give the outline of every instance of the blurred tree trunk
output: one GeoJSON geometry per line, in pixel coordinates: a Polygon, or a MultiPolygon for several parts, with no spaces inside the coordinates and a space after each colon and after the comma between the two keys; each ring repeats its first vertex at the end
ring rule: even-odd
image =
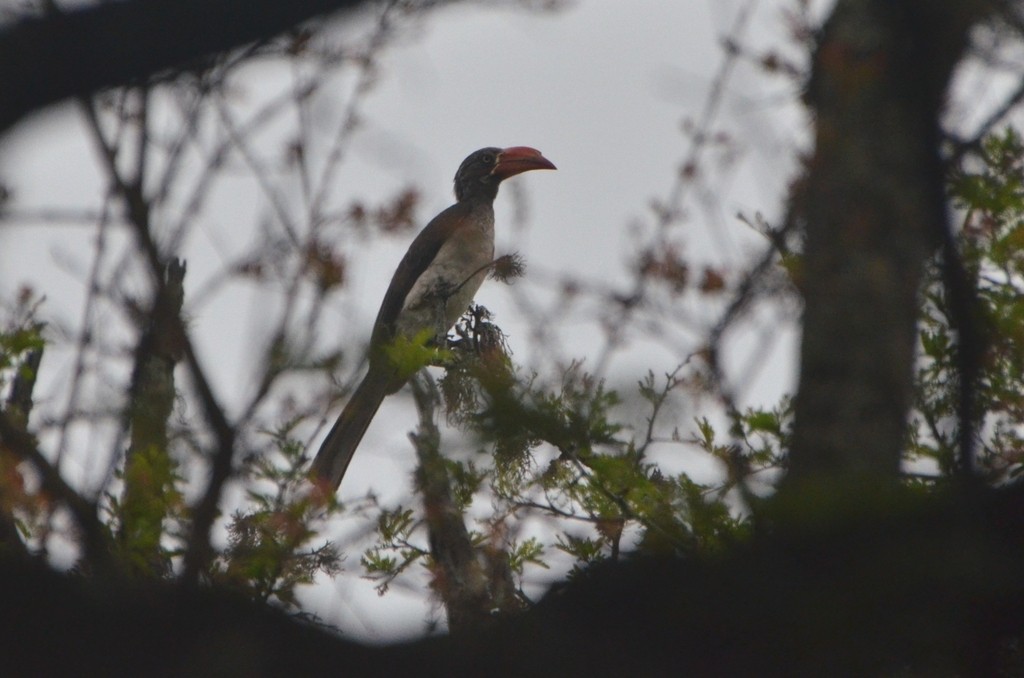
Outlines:
{"type": "Polygon", "coordinates": [[[171,572],[170,556],[163,548],[164,523],[174,504],[176,464],[168,448],[169,439],[168,426],[177,393],[173,371],[183,352],[183,322],[181,316],[184,293],[185,262],[173,258],[167,267],[164,281],[156,295],[137,348],[126,414],[130,425],[131,442],[125,458],[118,538],[125,558],[133,572],[146,576],[164,576],[171,572]]]}
{"type": "Polygon", "coordinates": [[[815,149],[804,184],[794,199],[793,216],[807,232],[802,283],[805,304],[798,393],[795,402],[795,426],[788,481],[790,486],[815,478],[855,485],[871,482],[895,483],[904,445],[907,416],[912,402],[917,311],[923,264],[948,232],[939,118],[951,75],[967,44],[968,31],[990,8],[988,2],[957,0],[840,0],[823,30],[813,64],[813,73],[807,96],[816,118],[815,149]]]}

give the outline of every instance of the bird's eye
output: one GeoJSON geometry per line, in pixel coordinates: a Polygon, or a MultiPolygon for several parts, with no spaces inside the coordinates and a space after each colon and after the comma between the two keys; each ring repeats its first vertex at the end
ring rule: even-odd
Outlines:
{"type": "Polygon", "coordinates": [[[495,160],[495,155],[488,153],[481,157],[482,162],[488,165],[493,164],[495,160]]]}

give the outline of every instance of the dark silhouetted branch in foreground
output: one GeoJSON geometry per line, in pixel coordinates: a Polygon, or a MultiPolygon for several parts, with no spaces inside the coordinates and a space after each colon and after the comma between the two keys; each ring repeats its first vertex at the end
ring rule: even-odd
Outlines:
{"type": "Polygon", "coordinates": [[[88,580],[76,580],[16,561],[0,561],[0,621],[6,630],[4,668],[11,675],[128,675],[249,676],[318,675],[339,671],[358,676],[429,675],[480,676],[481,667],[516,676],[684,675],[1019,675],[1012,648],[1024,629],[1024,492],[1017,487],[973,494],[950,493],[939,496],[882,493],[861,497],[859,509],[838,527],[817,515],[800,526],[791,522],[740,547],[708,557],[639,559],[599,567],[548,594],[533,610],[467,636],[436,637],[388,647],[367,647],[330,635],[221,591],[161,584],[97,592],[88,580]]]}
{"type": "Polygon", "coordinates": [[[326,13],[367,4],[366,0],[144,0],[92,4],[82,9],[44,17],[26,18],[0,28],[0,78],[5,90],[0,102],[0,134],[32,111],[73,96],[86,95],[111,86],[141,80],[166,69],[249,43],[272,37],[304,21],[326,13]]]}

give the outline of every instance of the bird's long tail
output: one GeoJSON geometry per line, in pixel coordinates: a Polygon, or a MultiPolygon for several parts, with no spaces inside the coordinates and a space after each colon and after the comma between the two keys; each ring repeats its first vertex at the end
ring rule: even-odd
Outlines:
{"type": "Polygon", "coordinates": [[[358,446],[383,399],[392,389],[388,378],[371,369],[361,382],[322,444],[311,466],[311,475],[315,482],[329,483],[335,491],[339,488],[351,460],[358,446]]]}

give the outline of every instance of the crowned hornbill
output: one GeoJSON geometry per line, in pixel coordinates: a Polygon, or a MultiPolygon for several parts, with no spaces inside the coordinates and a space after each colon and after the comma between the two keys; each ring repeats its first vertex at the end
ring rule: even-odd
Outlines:
{"type": "Polygon", "coordinates": [[[413,241],[394,274],[375,321],[370,344],[368,371],[323,442],[310,468],[314,481],[338,488],[355,451],[384,397],[399,390],[411,375],[396,366],[388,350],[399,337],[413,341],[428,331],[430,337],[445,333],[465,311],[486,276],[494,257],[494,222],[493,201],[503,180],[525,171],[556,168],[538,151],[528,147],[483,148],[468,156],[458,169],[454,181],[456,203],[433,218],[413,241]]]}

